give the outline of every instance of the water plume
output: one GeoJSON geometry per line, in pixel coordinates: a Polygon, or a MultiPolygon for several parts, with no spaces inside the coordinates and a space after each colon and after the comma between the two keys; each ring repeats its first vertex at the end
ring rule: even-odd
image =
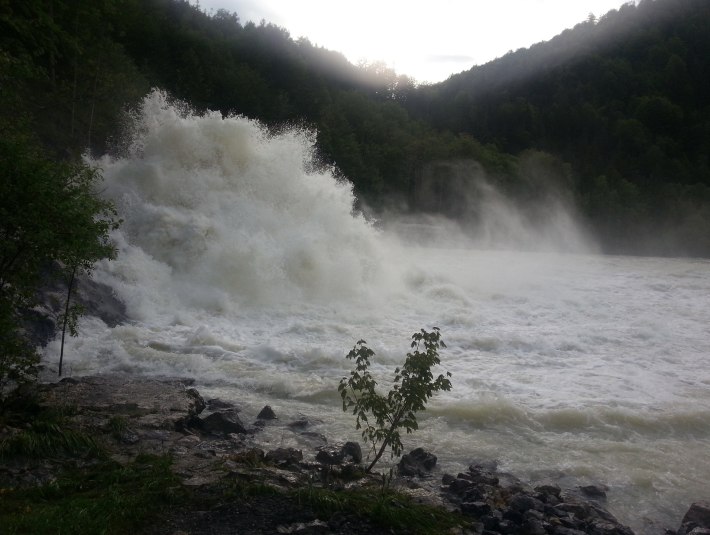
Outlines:
{"type": "Polygon", "coordinates": [[[541,153],[526,153],[519,158],[517,183],[514,187],[489,175],[477,161],[469,159],[440,160],[425,165],[416,180],[413,202],[415,208],[425,213],[407,217],[386,217],[389,227],[409,242],[484,249],[585,253],[596,252],[597,246],[578,218],[564,170],[558,169],[558,162],[548,155],[541,153]],[[516,193],[506,193],[507,189],[516,193]]]}
{"type": "Polygon", "coordinates": [[[119,257],[143,258],[138,262],[117,262],[116,276],[123,279],[148,278],[147,285],[201,308],[230,308],[235,302],[253,304],[290,301],[339,299],[360,295],[377,285],[388,270],[382,261],[382,244],[377,231],[362,215],[353,212],[354,197],[351,183],[335,179],[331,170],[317,167],[314,157],[314,136],[310,131],[290,130],[272,135],[260,123],[237,116],[223,117],[218,111],[198,115],[183,104],[172,103],[166,94],[157,90],[148,95],[134,114],[131,140],[124,155],[95,162],[103,169],[105,195],[115,201],[125,221],[118,242],[123,249],[119,257]],[[119,272],[130,265],[131,272],[119,272]]]}

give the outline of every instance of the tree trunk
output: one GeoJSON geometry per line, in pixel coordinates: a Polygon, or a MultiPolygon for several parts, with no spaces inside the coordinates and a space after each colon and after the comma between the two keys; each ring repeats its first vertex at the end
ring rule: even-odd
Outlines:
{"type": "Polygon", "coordinates": [[[74,264],[71,274],[67,290],[67,296],[65,306],[65,311],[63,321],[62,335],[61,340],[60,355],[58,371],[58,376],[62,377],[62,371],[64,348],[66,330],[69,318],[69,313],[71,294],[73,289],[77,266],[74,264]]]}

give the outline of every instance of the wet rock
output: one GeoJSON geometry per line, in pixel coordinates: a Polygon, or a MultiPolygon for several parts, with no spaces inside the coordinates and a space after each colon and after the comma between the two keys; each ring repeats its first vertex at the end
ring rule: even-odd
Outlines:
{"type": "Polygon", "coordinates": [[[130,418],[137,418],[141,425],[164,429],[174,429],[191,414],[196,414],[199,409],[201,397],[189,393],[181,379],[151,379],[117,375],[115,376],[89,376],[70,381],[64,381],[40,386],[39,396],[43,405],[56,406],[73,406],[84,415],[101,414],[130,418]]]}
{"type": "Polygon", "coordinates": [[[265,456],[266,461],[272,462],[278,464],[296,464],[303,459],[303,451],[292,448],[276,448],[278,449],[268,451],[265,456]]]}
{"type": "MultiPolygon", "coordinates": [[[[590,535],[634,535],[629,528],[622,525],[596,502],[580,497],[577,492],[563,491],[558,485],[549,483],[539,484],[533,489],[513,476],[484,467],[482,463],[473,463],[467,472],[461,473],[456,477],[447,474],[442,480],[443,489],[451,502],[458,503],[462,513],[472,517],[482,524],[476,533],[487,534],[572,535],[583,533],[590,535]]],[[[494,468],[494,464],[487,467],[494,468]]]]}
{"type": "Polygon", "coordinates": [[[546,531],[545,524],[541,520],[534,518],[528,518],[523,520],[521,527],[523,532],[529,535],[545,535],[546,531]]]}
{"type": "Polygon", "coordinates": [[[447,486],[451,485],[456,479],[456,477],[450,474],[446,473],[442,476],[442,485],[447,486]]]}
{"type": "Polygon", "coordinates": [[[359,444],[354,442],[348,442],[344,444],[337,444],[322,446],[318,448],[318,452],[315,460],[323,464],[333,465],[340,464],[346,461],[350,461],[359,464],[362,460],[362,453],[359,444]]]}
{"type": "Polygon", "coordinates": [[[257,419],[262,420],[272,420],[277,419],[276,415],[272,408],[268,405],[266,405],[259,413],[257,416],[257,419]]]}
{"type": "Polygon", "coordinates": [[[551,483],[544,483],[534,487],[534,490],[539,493],[546,496],[553,496],[559,499],[561,494],[561,489],[558,485],[551,483]]]}
{"type": "Polygon", "coordinates": [[[461,504],[461,511],[466,514],[469,514],[475,517],[480,517],[492,513],[492,507],[488,503],[481,501],[475,501],[473,502],[465,502],[461,504]]]}
{"type": "Polygon", "coordinates": [[[420,448],[417,448],[408,454],[403,455],[398,465],[398,474],[404,476],[426,476],[435,467],[437,460],[436,456],[420,448]]]}
{"type": "Polygon", "coordinates": [[[205,432],[209,433],[225,435],[232,433],[242,434],[247,433],[247,429],[245,428],[236,412],[228,412],[215,412],[202,419],[202,428],[205,432]]]}
{"type": "Polygon", "coordinates": [[[580,486],[579,489],[583,495],[591,498],[598,499],[606,499],[606,493],[609,489],[604,485],[587,485],[583,486],[580,486]]]}
{"type": "Polygon", "coordinates": [[[206,408],[206,404],[204,400],[198,391],[194,388],[187,388],[186,393],[193,401],[193,405],[191,409],[190,414],[198,415],[206,408]]]}
{"type": "Polygon", "coordinates": [[[585,532],[577,529],[561,526],[556,526],[552,531],[553,535],[587,535],[585,532]]]}
{"type": "Polygon", "coordinates": [[[342,463],[344,459],[342,448],[335,445],[327,445],[319,448],[315,458],[319,463],[330,465],[336,465],[342,463]]]}
{"type": "Polygon", "coordinates": [[[678,535],[688,535],[692,533],[694,535],[700,535],[703,530],[710,530],[710,502],[706,501],[702,501],[693,503],[682,519],[681,526],[678,531],[678,535]]]}
{"type": "Polygon", "coordinates": [[[83,306],[87,315],[95,316],[99,318],[109,327],[114,327],[127,321],[127,311],[124,303],[117,298],[112,288],[107,285],[95,281],[86,276],[81,276],[76,287],[75,302],[83,306]]]}
{"type": "Polygon", "coordinates": [[[512,509],[520,513],[523,513],[529,510],[541,511],[544,510],[544,504],[540,500],[528,495],[520,493],[513,496],[509,502],[508,506],[512,509]]]}
{"type": "MultiPolygon", "coordinates": [[[[57,330],[56,318],[62,313],[66,297],[66,286],[62,278],[56,278],[59,268],[58,264],[53,264],[46,269],[42,276],[42,285],[37,293],[38,305],[31,309],[22,310],[23,324],[23,330],[31,342],[35,345],[45,346],[54,336],[57,330]]],[[[95,281],[86,275],[81,275],[76,278],[72,299],[74,303],[83,306],[85,315],[98,317],[109,327],[114,327],[125,322],[127,318],[126,308],[123,302],[117,298],[112,288],[107,285],[95,281]]]]}
{"type": "Polygon", "coordinates": [[[587,504],[575,503],[562,503],[553,507],[552,509],[558,516],[563,517],[568,514],[572,515],[579,519],[584,519],[589,516],[590,508],[587,504]]]}
{"type": "Polygon", "coordinates": [[[484,471],[487,472],[496,472],[499,464],[497,460],[476,459],[470,462],[469,471],[476,472],[484,471]]]}
{"type": "Polygon", "coordinates": [[[348,441],[343,445],[342,450],[343,455],[347,460],[348,456],[353,462],[357,464],[361,463],[363,458],[362,453],[361,446],[356,442],[348,441]]]}

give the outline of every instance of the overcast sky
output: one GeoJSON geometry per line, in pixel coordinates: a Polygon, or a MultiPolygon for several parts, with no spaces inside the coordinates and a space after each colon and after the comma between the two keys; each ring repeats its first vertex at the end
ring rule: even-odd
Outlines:
{"type": "Polygon", "coordinates": [[[384,61],[388,66],[421,82],[439,82],[453,74],[502,56],[510,51],[550,39],[565,29],[585,20],[591,12],[598,17],[625,4],[627,0],[341,0],[198,0],[202,9],[208,12],[222,8],[238,14],[242,25],[250,20],[258,24],[262,19],[287,29],[292,38],[307,37],[313,44],[343,53],[353,64],[362,61],[384,61]]]}

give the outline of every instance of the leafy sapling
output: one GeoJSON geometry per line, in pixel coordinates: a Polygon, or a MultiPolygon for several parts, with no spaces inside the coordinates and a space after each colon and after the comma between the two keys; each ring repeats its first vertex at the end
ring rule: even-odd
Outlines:
{"type": "Polygon", "coordinates": [[[437,391],[451,391],[450,373],[441,374],[435,380],[431,368],[440,363],[438,351],[446,346],[440,336],[439,328],[434,327],[431,333],[423,329],[412,335],[412,352],[408,353],[402,368],[396,368],[393,386],[386,396],[375,391],[377,383],[370,373],[370,361],[375,352],[368,348],[364,340],[359,340],[346,357],[355,361],[355,369],[350,373],[350,377],[343,377],[338,387],[342,400],[344,412],[351,409],[356,418],[356,429],[362,429],[362,437],[366,442],[370,442],[374,458],[365,471],[369,473],[389,446],[392,457],[401,455],[403,448],[400,436],[400,429],[405,429],[408,434],[419,428],[415,413],[425,410],[426,403],[437,391]]]}

